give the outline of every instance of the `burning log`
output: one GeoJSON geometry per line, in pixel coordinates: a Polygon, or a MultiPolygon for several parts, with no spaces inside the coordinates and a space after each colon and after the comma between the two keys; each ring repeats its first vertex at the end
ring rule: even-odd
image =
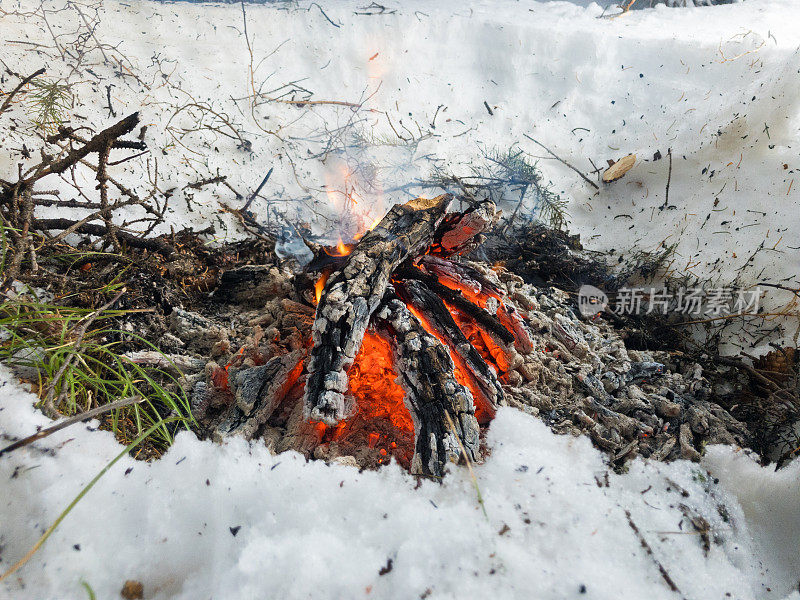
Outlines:
{"type": "Polygon", "coordinates": [[[467,264],[460,263],[434,256],[424,256],[417,262],[427,272],[438,277],[445,286],[460,291],[471,301],[494,314],[505,329],[512,332],[514,344],[521,352],[530,353],[533,349],[533,343],[527,328],[514,307],[504,303],[503,298],[504,293],[501,288],[499,282],[493,281],[479,270],[467,264]]]}
{"type": "Polygon", "coordinates": [[[472,388],[479,393],[476,401],[481,400],[481,408],[489,417],[493,416],[499,403],[503,401],[503,392],[495,374],[489,367],[478,352],[470,343],[455,321],[442,300],[419,280],[407,280],[397,287],[399,295],[426,328],[447,345],[455,354],[455,359],[463,364],[462,371],[478,385],[472,388]]]}
{"type": "Polygon", "coordinates": [[[479,323],[482,327],[505,344],[514,343],[515,336],[499,320],[496,316],[467,299],[459,290],[448,287],[440,283],[437,278],[426,273],[416,268],[409,268],[398,271],[397,276],[404,280],[413,279],[418,279],[449,305],[479,323]]]}
{"type": "Polygon", "coordinates": [[[425,252],[432,242],[436,230],[444,217],[451,196],[443,195],[433,199],[418,199],[393,207],[374,229],[367,233],[349,255],[342,268],[334,272],[327,280],[318,304],[313,329],[313,346],[308,367],[309,374],[304,399],[306,413],[311,419],[334,425],[346,415],[345,394],[347,387],[347,369],[351,366],[360,346],[371,315],[381,302],[393,271],[406,259],[425,252]]]}
{"type": "Polygon", "coordinates": [[[491,200],[485,200],[474,205],[462,213],[453,213],[446,218],[436,233],[432,247],[434,253],[448,256],[468,251],[481,243],[485,237],[480,235],[496,223],[499,216],[496,206],[491,200]]]}
{"type": "Polygon", "coordinates": [[[469,389],[456,380],[454,363],[446,347],[435,337],[427,332],[420,322],[402,301],[390,297],[378,310],[375,318],[377,327],[388,335],[393,344],[402,386],[406,392],[406,403],[415,422],[415,449],[411,472],[442,477],[444,466],[450,462],[457,462],[463,449],[469,460],[475,460],[478,454],[479,432],[472,396],[469,389]],[[448,413],[455,427],[455,431],[450,430],[447,417],[448,413]]]}
{"type": "Polygon", "coordinates": [[[429,200],[419,199],[393,208],[382,221],[356,244],[348,256],[340,249],[337,256],[318,256],[313,265],[332,271],[323,286],[317,283],[318,303],[312,333],[313,342],[304,397],[305,417],[326,427],[340,427],[339,423],[360,411],[355,403],[347,373],[360,349],[367,327],[371,325],[391,341],[405,402],[414,422],[414,454],[411,463],[412,472],[440,477],[447,463],[457,461],[463,452],[470,461],[478,457],[479,429],[476,413],[486,422],[505,399],[497,375],[463,333],[450,310],[474,319],[505,347],[514,342],[516,336],[474,297],[482,293],[496,312],[502,292],[480,271],[443,258],[475,246],[481,233],[496,221],[495,205],[489,201],[479,203],[462,213],[444,214],[451,197],[446,195],[429,200]],[[414,266],[414,262],[437,265],[452,280],[466,281],[466,296],[455,286],[441,285],[436,275],[414,266]],[[387,290],[391,281],[400,297],[387,290]]]}
{"type": "Polygon", "coordinates": [[[273,358],[265,364],[238,372],[232,379],[235,401],[212,433],[212,439],[219,441],[229,436],[240,435],[249,440],[273,413],[289,390],[299,378],[303,368],[303,351],[296,351],[289,354],[273,358]]]}

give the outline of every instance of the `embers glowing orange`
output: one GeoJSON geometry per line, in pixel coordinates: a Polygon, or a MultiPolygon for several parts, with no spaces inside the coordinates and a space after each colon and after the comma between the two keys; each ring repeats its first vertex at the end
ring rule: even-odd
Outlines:
{"type": "Polygon", "coordinates": [[[211,378],[213,386],[219,389],[229,389],[229,378],[228,369],[225,367],[216,367],[212,373],[211,378]]]}
{"type": "Polygon", "coordinates": [[[452,349],[445,338],[434,328],[426,317],[411,305],[406,305],[409,310],[420,322],[423,328],[431,335],[441,342],[449,351],[454,364],[454,377],[459,384],[467,388],[472,395],[474,401],[476,417],[480,423],[485,423],[493,417],[495,412],[485,394],[480,388],[459,354],[452,349]]]}
{"type": "Polygon", "coordinates": [[[526,331],[520,314],[510,306],[506,306],[502,297],[497,294],[485,289],[478,292],[456,280],[439,274],[438,279],[440,283],[451,289],[461,292],[464,297],[481,308],[487,309],[489,299],[493,298],[499,303],[494,315],[506,329],[515,336],[515,346],[521,348],[526,352],[530,352],[533,347],[533,343],[526,331]]]}
{"type": "Polygon", "coordinates": [[[356,410],[354,415],[333,428],[329,427],[324,439],[338,444],[341,451],[366,447],[377,451],[378,456],[392,455],[404,466],[409,467],[414,451],[414,422],[405,402],[405,390],[396,382],[397,376],[393,366],[394,360],[391,344],[372,330],[366,331],[361,348],[348,372],[349,382],[349,394],[355,399],[356,410]]]}
{"type": "Polygon", "coordinates": [[[477,323],[473,321],[449,304],[445,302],[445,305],[453,317],[455,321],[467,338],[472,346],[480,353],[485,362],[494,367],[499,376],[510,370],[510,366],[506,355],[506,351],[493,340],[491,335],[486,331],[477,323]]]}
{"type": "Polygon", "coordinates": [[[356,400],[359,412],[368,419],[380,418],[389,420],[393,426],[402,431],[413,433],[414,427],[412,418],[404,402],[405,393],[402,387],[396,383],[397,376],[393,364],[393,352],[388,342],[371,330],[366,331],[360,351],[348,373],[350,391],[356,400]]]}

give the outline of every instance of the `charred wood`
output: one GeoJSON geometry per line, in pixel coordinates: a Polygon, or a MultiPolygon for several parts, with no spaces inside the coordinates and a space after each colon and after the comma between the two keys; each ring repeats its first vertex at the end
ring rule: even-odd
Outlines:
{"type": "Polygon", "coordinates": [[[486,330],[504,343],[508,344],[514,342],[515,336],[494,315],[467,299],[460,291],[446,286],[440,283],[437,278],[415,267],[409,267],[399,270],[396,274],[399,279],[417,279],[421,281],[448,304],[473,319],[486,330]]]}
{"type": "Polygon", "coordinates": [[[454,363],[446,347],[435,337],[427,332],[423,326],[403,302],[392,297],[380,307],[375,316],[375,323],[379,330],[388,336],[393,345],[401,384],[406,392],[406,404],[415,422],[415,450],[411,471],[415,473],[439,477],[443,475],[445,466],[460,459],[462,445],[467,454],[467,459],[474,461],[478,457],[479,439],[479,427],[475,415],[473,399],[469,389],[457,382],[454,375],[454,363]],[[448,426],[447,413],[451,418],[456,431],[452,431],[448,426]]]}
{"type": "Polygon", "coordinates": [[[419,280],[409,280],[398,285],[397,291],[401,298],[416,314],[423,324],[434,330],[437,337],[443,340],[462,362],[466,376],[474,379],[483,396],[481,406],[489,415],[493,415],[497,407],[503,400],[503,393],[495,372],[489,367],[458,326],[443,301],[419,280]]]}
{"type": "Polygon", "coordinates": [[[289,354],[273,358],[264,365],[242,370],[233,375],[231,385],[236,400],[211,435],[215,442],[237,434],[251,440],[258,430],[269,418],[299,377],[303,367],[303,352],[298,350],[289,354]]]}
{"type": "Polygon", "coordinates": [[[346,371],[351,365],[361,345],[370,317],[382,300],[392,273],[403,261],[423,252],[428,247],[451,199],[448,194],[432,199],[417,199],[403,205],[395,205],[374,229],[367,233],[348,257],[343,267],[332,274],[326,283],[317,308],[312,334],[313,346],[308,366],[309,375],[304,398],[306,416],[332,426],[345,416],[345,394],[348,381],[346,371]]]}
{"type": "Polygon", "coordinates": [[[470,251],[479,246],[484,238],[481,234],[491,228],[497,221],[499,214],[494,203],[490,200],[485,200],[472,206],[462,213],[453,213],[447,216],[437,231],[432,246],[432,251],[437,254],[450,255],[470,251]]]}

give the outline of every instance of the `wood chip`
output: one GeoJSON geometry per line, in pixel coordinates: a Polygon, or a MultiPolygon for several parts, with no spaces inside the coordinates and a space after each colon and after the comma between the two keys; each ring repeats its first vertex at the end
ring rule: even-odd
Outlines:
{"type": "Polygon", "coordinates": [[[603,174],[602,179],[604,183],[609,183],[617,180],[623,177],[636,163],[636,154],[631,154],[622,158],[609,167],[603,174]]]}

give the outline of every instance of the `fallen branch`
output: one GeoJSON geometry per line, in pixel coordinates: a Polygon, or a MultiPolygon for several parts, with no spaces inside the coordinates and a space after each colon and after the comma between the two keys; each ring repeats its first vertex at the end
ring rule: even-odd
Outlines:
{"type": "Polygon", "coordinates": [[[41,68],[29,76],[24,78],[18,86],[7,95],[5,100],[0,108],[0,114],[2,114],[10,105],[15,95],[26,85],[32,80],[36,77],[45,73],[45,68],[41,68]]]}
{"type": "Polygon", "coordinates": [[[63,420],[52,426],[41,430],[34,434],[19,440],[9,445],[4,448],[0,449],[0,456],[6,454],[44,438],[71,425],[93,418],[104,413],[134,404],[142,403],[146,399],[137,395],[112,402],[78,414],[63,420]]]}
{"type": "Polygon", "coordinates": [[[538,145],[546,151],[557,160],[577,173],[580,177],[597,190],[599,190],[599,186],[588,178],[587,176],[578,169],[557,155],[551,150],[527,134],[523,134],[526,138],[532,141],[538,145]]]}
{"type": "Polygon", "coordinates": [[[139,116],[137,112],[132,114],[94,136],[82,147],[72,150],[67,156],[60,160],[51,163],[27,178],[20,181],[15,185],[19,189],[26,188],[45,176],[51,174],[60,174],[90,154],[102,152],[106,146],[119,138],[131,132],[139,124],[139,116]]]}
{"type": "MultiPolygon", "coordinates": [[[[162,254],[169,255],[173,253],[174,249],[163,238],[141,238],[129,233],[117,230],[116,234],[120,240],[132,247],[140,248],[158,252],[162,254]]],[[[34,224],[37,229],[48,230],[65,230],[74,226],[77,222],[63,218],[53,218],[51,219],[35,219],[34,224]]],[[[107,228],[101,225],[88,223],[82,223],[72,231],[81,234],[102,237],[108,234],[107,228]]]]}
{"type": "Polygon", "coordinates": [[[632,519],[630,511],[624,510],[629,524],[639,541],[641,545],[656,565],[662,577],[670,589],[680,595],[685,599],[682,593],[662,564],[655,556],[652,548],[646,540],[641,532],[632,519]]]}
{"type": "Polygon", "coordinates": [[[258,195],[262,189],[269,179],[272,173],[273,173],[274,167],[271,167],[255,191],[251,195],[244,206],[241,210],[246,211],[249,207],[253,201],[258,195]]]}
{"type": "Polygon", "coordinates": [[[313,1],[307,10],[311,11],[311,7],[316,6],[327,21],[332,25],[337,28],[341,28],[341,24],[338,24],[331,20],[319,4],[313,1]]]}
{"type": "Polygon", "coordinates": [[[672,170],[672,156],[671,149],[672,148],[668,149],[669,165],[668,176],[666,184],[665,196],[665,200],[663,204],[658,210],[662,210],[668,207],[669,197],[669,193],[671,180],[672,170]]]}

